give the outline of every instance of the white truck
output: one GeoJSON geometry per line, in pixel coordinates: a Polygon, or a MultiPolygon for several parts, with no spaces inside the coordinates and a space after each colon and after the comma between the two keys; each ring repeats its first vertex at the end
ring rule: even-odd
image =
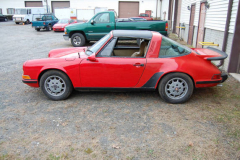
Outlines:
{"type": "Polygon", "coordinates": [[[31,23],[33,15],[34,14],[43,14],[47,11],[44,10],[47,10],[43,7],[25,7],[23,8],[15,8],[15,15],[13,15],[13,21],[17,24],[21,23],[25,23],[27,24],[31,23]]]}

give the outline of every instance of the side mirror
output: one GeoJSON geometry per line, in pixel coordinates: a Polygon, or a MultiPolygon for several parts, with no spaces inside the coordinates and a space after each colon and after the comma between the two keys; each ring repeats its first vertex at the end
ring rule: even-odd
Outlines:
{"type": "Polygon", "coordinates": [[[90,56],[89,56],[87,60],[92,61],[92,62],[97,61],[96,56],[95,58],[95,53],[94,53],[90,56]]]}
{"type": "Polygon", "coordinates": [[[95,22],[94,20],[91,20],[91,21],[92,26],[95,22]]]}

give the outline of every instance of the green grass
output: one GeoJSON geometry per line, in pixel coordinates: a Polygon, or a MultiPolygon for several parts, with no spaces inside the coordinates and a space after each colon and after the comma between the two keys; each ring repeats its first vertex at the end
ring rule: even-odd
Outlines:
{"type": "Polygon", "coordinates": [[[90,148],[88,148],[84,150],[85,153],[90,154],[94,151],[90,148]]]}

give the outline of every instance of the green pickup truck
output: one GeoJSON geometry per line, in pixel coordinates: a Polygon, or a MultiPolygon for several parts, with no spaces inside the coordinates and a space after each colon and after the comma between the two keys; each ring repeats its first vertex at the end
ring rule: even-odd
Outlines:
{"type": "Polygon", "coordinates": [[[95,41],[101,39],[104,35],[108,34],[111,30],[147,30],[156,31],[162,34],[163,35],[167,35],[168,25],[167,21],[142,21],[122,22],[118,22],[116,21],[117,17],[114,11],[106,11],[104,12],[99,12],[88,21],[84,23],[79,23],[70,25],[66,27],[64,31],[65,33],[63,36],[65,40],[69,40],[70,37],[71,41],[71,42],[74,47],[77,47],[84,46],[86,42],[91,41],[95,41]]]}

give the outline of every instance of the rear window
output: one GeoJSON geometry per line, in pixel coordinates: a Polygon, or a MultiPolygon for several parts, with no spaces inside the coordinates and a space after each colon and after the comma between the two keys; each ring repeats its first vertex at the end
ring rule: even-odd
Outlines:
{"type": "Polygon", "coordinates": [[[188,54],[191,53],[191,49],[184,46],[164,36],[162,36],[161,48],[160,49],[159,53],[159,57],[175,57],[188,54]]]}

